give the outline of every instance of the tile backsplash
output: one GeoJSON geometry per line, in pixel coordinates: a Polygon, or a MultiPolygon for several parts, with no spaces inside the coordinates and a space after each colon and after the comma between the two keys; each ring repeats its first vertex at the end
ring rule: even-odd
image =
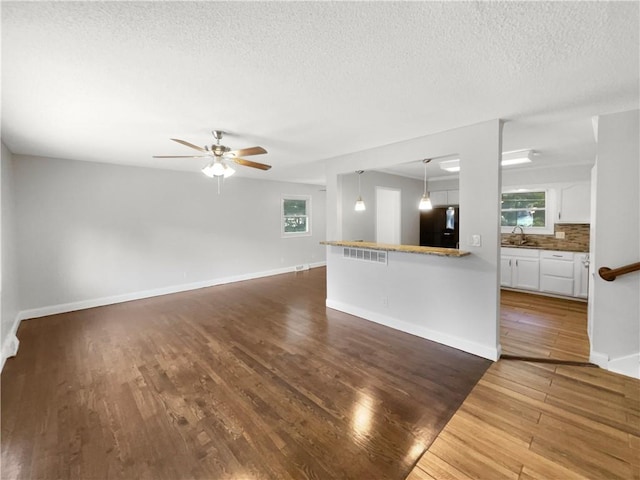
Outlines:
{"type": "MultiPolygon", "coordinates": [[[[565,239],[559,239],[555,238],[555,234],[549,235],[545,235],[527,234],[528,245],[555,250],[579,252],[588,252],[590,243],[590,224],[554,224],[554,232],[565,232],[565,239]]],[[[519,238],[519,234],[502,233],[501,238],[503,244],[508,243],[510,239],[516,240],[519,238]]]]}

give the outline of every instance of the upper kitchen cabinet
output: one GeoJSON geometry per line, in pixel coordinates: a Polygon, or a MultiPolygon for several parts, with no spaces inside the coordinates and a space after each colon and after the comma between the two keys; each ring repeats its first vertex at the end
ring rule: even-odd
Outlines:
{"type": "Polygon", "coordinates": [[[442,191],[435,191],[429,192],[429,196],[433,206],[440,206],[459,205],[459,190],[444,190],[442,191]]]}
{"type": "Polygon", "coordinates": [[[589,182],[580,182],[561,187],[558,192],[558,207],[556,221],[558,223],[590,223],[590,204],[591,188],[589,182]]]}

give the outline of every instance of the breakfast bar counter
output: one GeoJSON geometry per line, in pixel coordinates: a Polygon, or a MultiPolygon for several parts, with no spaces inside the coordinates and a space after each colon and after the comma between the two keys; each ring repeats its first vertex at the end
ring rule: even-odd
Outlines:
{"type": "Polygon", "coordinates": [[[428,247],[423,246],[407,245],[386,244],[360,241],[322,241],[321,244],[325,245],[342,247],[357,248],[373,250],[388,251],[432,255],[452,257],[461,257],[470,255],[470,252],[460,250],[452,248],[428,247]]]}

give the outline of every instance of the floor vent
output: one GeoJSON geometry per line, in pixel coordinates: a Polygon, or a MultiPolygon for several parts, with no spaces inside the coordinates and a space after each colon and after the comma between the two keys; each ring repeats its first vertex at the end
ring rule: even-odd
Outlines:
{"type": "Polygon", "coordinates": [[[376,263],[387,264],[387,252],[385,251],[372,250],[357,248],[346,248],[346,246],[343,250],[343,258],[347,258],[355,260],[370,262],[376,263]]]}

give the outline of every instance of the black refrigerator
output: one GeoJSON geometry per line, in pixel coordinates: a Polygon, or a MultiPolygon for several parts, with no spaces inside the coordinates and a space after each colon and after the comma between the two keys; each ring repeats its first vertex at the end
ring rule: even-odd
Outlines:
{"type": "Polygon", "coordinates": [[[459,206],[448,206],[446,207],[436,207],[430,210],[420,212],[420,246],[426,246],[452,248],[458,248],[459,244],[459,206]]]}

